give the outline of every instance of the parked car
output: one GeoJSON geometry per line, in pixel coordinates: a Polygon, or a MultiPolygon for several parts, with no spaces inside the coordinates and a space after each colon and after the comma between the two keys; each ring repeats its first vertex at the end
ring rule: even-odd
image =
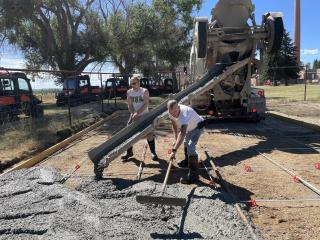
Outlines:
{"type": "Polygon", "coordinates": [[[264,81],[263,84],[265,86],[279,86],[281,83],[281,81],[277,80],[273,81],[267,80],[268,81],[264,81]]]}

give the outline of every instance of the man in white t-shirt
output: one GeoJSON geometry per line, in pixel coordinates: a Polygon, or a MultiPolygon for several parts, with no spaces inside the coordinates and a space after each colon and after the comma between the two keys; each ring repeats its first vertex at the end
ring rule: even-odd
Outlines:
{"type": "Polygon", "coordinates": [[[198,167],[198,155],[196,151],[196,145],[203,131],[205,124],[204,119],[195,112],[191,107],[184,105],[178,104],[176,100],[171,100],[167,103],[167,107],[169,112],[169,118],[171,119],[173,131],[175,139],[171,152],[170,159],[175,159],[175,155],[177,150],[184,141],[186,159],[178,164],[180,166],[189,166],[189,171],[186,177],[181,178],[180,182],[186,184],[190,184],[195,182],[199,180],[198,167]]]}
{"type": "MultiPolygon", "coordinates": [[[[149,99],[149,93],[147,89],[140,87],[140,79],[137,77],[135,77],[130,81],[132,88],[127,91],[127,97],[128,109],[131,115],[130,116],[128,123],[128,125],[137,120],[145,114],[148,113],[149,99]]],[[[151,156],[152,160],[157,160],[158,158],[155,149],[155,143],[154,134],[152,133],[147,136],[147,138],[148,144],[151,152],[151,156]]],[[[127,151],[127,153],[121,157],[122,159],[126,160],[132,157],[133,155],[133,149],[131,146],[127,151]]]]}

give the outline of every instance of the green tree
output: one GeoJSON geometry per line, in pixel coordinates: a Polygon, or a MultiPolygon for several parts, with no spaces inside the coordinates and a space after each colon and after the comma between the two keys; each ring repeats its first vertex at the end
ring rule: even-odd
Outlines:
{"type": "Polygon", "coordinates": [[[307,69],[309,69],[310,71],[311,67],[311,63],[309,62],[307,63],[306,64],[307,69]]]}
{"type": "Polygon", "coordinates": [[[111,59],[121,72],[131,72],[136,69],[141,71],[148,75],[158,71],[163,71],[172,70],[181,62],[185,61],[190,50],[190,45],[189,32],[193,24],[193,20],[191,14],[195,7],[199,7],[201,1],[191,0],[180,1],[176,0],[170,1],[154,0],[149,4],[145,2],[135,2],[119,0],[109,1],[99,5],[110,32],[111,44],[110,43],[111,59]]]}
{"type": "Polygon", "coordinates": [[[26,59],[26,67],[33,68],[50,67],[55,70],[65,70],[73,72],[63,72],[62,76],[81,73],[90,63],[104,60],[108,54],[106,46],[108,42],[106,29],[101,18],[95,9],[94,0],[27,0],[23,1],[19,0],[0,0],[0,9],[1,7],[0,24],[6,29],[6,36],[10,44],[14,44],[20,48],[24,54],[26,59]]]}
{"type": "Polygon", "coordinates": [[[286,85],[288,85],[288,79],[297,79],[299,76],[300,68],[297,62],[296,54],[296,50],[290,37],[289,38],[289,33],[285,31],[280,51],[273,54],[265,54],[263,60],[263,70],[261,74],[261,80],[272,80],[274,81],[284,79],[286,85]]]}
{"type": "Polygon", "coordinates": [[[27,68],[36,68],[49,67],[55,70],[69,70],[73,73],[65,72],[63,76],[79,73],[90,63],[110,60],[124,73],[129,73],[137,69],[150,73],[162,65],[164,70],[168,69],[173,70],[178,64],[187,60],[190,49],[190,36],[189,32],[192,28],[193,22],[191,14],[195,7],[199,8],[201,1],[197,0],[178,0],[164,1],[156,0],[150,1],[114,0],[110,1],[96,0],[14,0],[10,1],[0,0],[0,25],[2,34],[7,37],[9,43],[14,44],[20,48],[25,55],[27,68]]]}
{"type": "Polygon", "coordinates": [[[174,91],[178,90],[178,85],[175,70],[180,64],[186,64],[189,59],[192,42],[190,31],[193,29],[193,20],[192,13],[196,8],[198,11],[203,1],[195,0],[172,0],[168,1],[158,0],[153,0],[153,6],[157,15],[160,20],[158,31],[158,40],[153,45],[156,58],[156,64],[155,69],[162,71],[171,71],[173,80],[173,89],[174,91]],[[162,69],[159,69],[158,65],[162,66],[162,69]]]}
{"type": "Polygon", "coordinates": [[[315,70],[320,68],[320,60],[315,59],[313,62],[313,67],[311,68],[315,70]]]}
{"type": "Polygon", "coordinates": [[[151,6],[144,3],[134,3],[118,0],[120,1],[108,1],[103,5],[101,4],[101,10],[108,28],[110,39],[110,43],[108,47],[110,52],[110,58],[116,67],[118,67],[121,73],[131,73],[139,66],[145,62],[151,61],[153,54],[152,49],[150,44],[157,40],[156,35],[158,18],[157,19],[151,6]]]}
{"type": "Polygon", "coordinates": [[[195,0],[183,0],[185,1],[177,0],[166,1],[160,0],[153,0],[153,6],[160,20],[161,20],[159,29],[158,30],[158,37],[159,41],[156,42],[155,49],[156,55],[159,61],[161,61],[166,65],[168,70],[174,71],[177,66],[181,63],[185,63],[189,59],[190,51],[192,40],[190,36],[190,32],[193,28],[193,20],[192,13],[195,9],[199,10],[203,1],[195,0]]]}

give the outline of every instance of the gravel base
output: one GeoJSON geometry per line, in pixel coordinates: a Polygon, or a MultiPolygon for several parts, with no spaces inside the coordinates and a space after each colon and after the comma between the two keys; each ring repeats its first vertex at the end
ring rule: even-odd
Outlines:
{"type": "Polygon", "coordinates": [[[151,194],[160,190],[161,185],[148,181],[139,183],[132,181],[120,179],[105,180],[97,182],[89,180],[76,190],[70,189],[59,183],[62,177],[55,169],[32,168],[25,170],[20,170],[5,175],[0,178],[0,239],[238,239],[252,239],[248,228],[244,225],[230,201],[229,196],[223,192],[218,192],[208,187],[191,188],[180,184],[170,185],[166,191],[171,195],[188,199],[185,208],[176,207],[149,205],[142,205],[136,202],[135,198],[136,194],[151,194]]]}

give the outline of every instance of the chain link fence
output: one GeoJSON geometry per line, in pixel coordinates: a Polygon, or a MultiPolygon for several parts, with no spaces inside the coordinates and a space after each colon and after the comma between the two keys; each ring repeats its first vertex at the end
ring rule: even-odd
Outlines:
{"type": "Polygon", "coordinates": [[[56,76],[62,74],[57,71],[53,71],[33,70],[32,72],[26,69],[1,69],[0,77],[0,170],[2,163],[13,159],[19,156],[25,156],[48,147],[78,131],[109,115],[116,110],[127,109],[126,97],[126,93],[129,87],[129,79],[133,76],[137,76],[141,77],[141,85],[149,89],[151,96],[151,103],[155,105],[159,104],[168,94],[179,91],[184,83],[183,73],[177,72],[162,72],[155,75],[145,77],[141,74],[124,75],[119,73],[99,72],[85,72],[77,76],[60,79],[56,76]]]}

